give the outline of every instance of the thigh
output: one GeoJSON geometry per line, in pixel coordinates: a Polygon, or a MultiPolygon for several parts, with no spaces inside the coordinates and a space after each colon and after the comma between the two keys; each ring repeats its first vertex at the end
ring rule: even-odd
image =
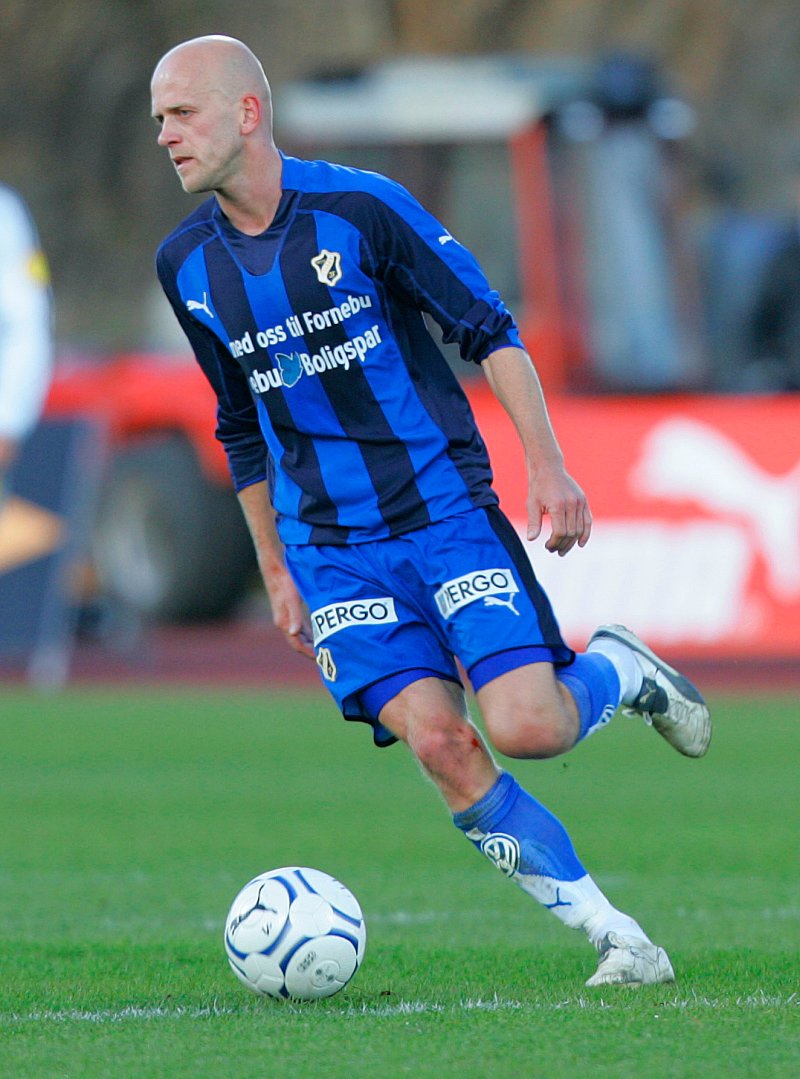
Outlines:
{"type": "Polygon", "coordinates": [[[515,668],[486,683],[477,693],[477,699],[490,741],[503,753],[512,757],[550,757],[566,751],[574,745],[579,733],[578,713],[574,700],[564,686],[556,679],[553,666],[548,663],[534,663],[515,668]]]}
{"type": "Polygon", "coordinates": [[[384,705],[380,713],[380,720],[401,740],[411,744],[419,740],[423,731],[451,731],[470,723],[464,690],[460,685],[433,677],[428,677],[414,682],[406,687],[384,705]]]}
{"type": "Polygon", "coordinates": [[[470,720],[462,687],[436,678],[424,678],[409,685],[388,702],[380,712],[380,722],[407,744],[423,768],[438,788],[452,812],[458,812],[475,804],[493,786],[499,771],[479,732],[470,720]]]}

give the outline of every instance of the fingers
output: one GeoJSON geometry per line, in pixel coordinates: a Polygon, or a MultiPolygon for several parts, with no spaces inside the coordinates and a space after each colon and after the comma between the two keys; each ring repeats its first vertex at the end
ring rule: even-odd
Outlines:
{"type": "Polygon", "coordinates": [[[306,627],[302,626],[298,627],[292,627],[283,632],[291,648],[297,652],[312,659],[316,658],[310,635],[306,627]]]}
{"type": "Polygon", "coordinates": [[[535,505],[529,509],[528,518],[528,522],[527,537],[528,541],[533,541],[537,539],[541,532],[542,524],[542,513],[540,507],[535,505]]]}
{"type": "Polygon", "coordinates": [[[313,646],[310,626],[304,614],[303,603],[295,586],[286,573],[274,573],[264,578],[269,596],[274,624],[283,634],[290,647],[295,651],[312,659],[316,658],[313,646]]]}
{"type": "Polygon", "coordinates": [[[590,537],[592,524],[590,511],[585,500],[580,500],[576,503],[549,511],[551,526],[551,533],[545,545],[546,550],[562,557],[574,548],[576,544],[580,547],[585,546],[590,537]]]}
{"type": "Polygon", "coordinates": [[[542,530],[542,519],[545,514],[550,518],[551,532],[545,544],[546,550],[564,557],[576,545],[583,547],[588,541],[591,533],[592,521],[587,498],[581,488],[561,467],[550,470],[538,472],[530,478],[527,504],[528,518],[527,538],[534,541],[542,530]]]}
{"type": "Polygon", "coordinates": [[[294,603],[283,605],[275,603],[273,610],[273,619],[276,626],[283,634],[290,647],[295,651],[312,659],[316,659],[310,627],[294,603]]]}

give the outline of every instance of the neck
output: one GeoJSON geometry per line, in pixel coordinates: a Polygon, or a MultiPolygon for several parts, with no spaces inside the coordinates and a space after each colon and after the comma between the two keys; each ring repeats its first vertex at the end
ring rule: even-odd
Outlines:
{"type": "Polygon", "coordinates": [[[276,148],[272,146],[266,154],[247,171],[239,174],[236,185],[215,192],[220,207],[232,225],[238,230],[248,235],[258,235],[267,229],[274,219],[282,194],[282,161],[276,148]]]}

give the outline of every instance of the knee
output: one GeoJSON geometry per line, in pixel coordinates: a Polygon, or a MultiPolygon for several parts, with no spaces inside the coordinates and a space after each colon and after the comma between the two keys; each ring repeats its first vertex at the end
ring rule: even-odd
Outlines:
{"type": "Polygon", "coordinates": [[[500,715],[486,717],[487,730],[493,746],[501,753],[508,757],[522,759],[543,759],[557,756],[568,751],[574,744],[577,734],[569,718],[561,709],[510,704],[505,707],[500,715]]]}
{"type": "Polygon", "coordinates": [[[457,771],[463,767],[468,758],[478,752],[486,752],[478,733],[468,720],[454,715],[432,716],[423,724],[417,725],[409,734],[409,746],[420,763],[432,775],[443,775],[457,771]]]}
{"type": "Polygon", "coordinates": [[[551,665],[542,663],[528,665],[511,671],[489,682],[478,691],[478,698],[490,740],[497,750],[507,756],[515,758],[546,758],[556,756],[572,748],[579,736],[579,718],[573,699],[556,679],[551,665]]]}

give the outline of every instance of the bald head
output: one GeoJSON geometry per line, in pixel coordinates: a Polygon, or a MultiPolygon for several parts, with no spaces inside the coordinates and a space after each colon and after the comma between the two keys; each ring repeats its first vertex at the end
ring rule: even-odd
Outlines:
{"type": "Polygon", "coordinates": [[[158,143],[167,150],[185,191],[195,193],[214,191],[226,211],[233,215],[244,206],[254,207],[251,217],[264,221],[280,194],[281,158],[272,138],[272,114],[270,89],[261,64],[248,47],[236,39],[220,36],[205,36],[186,41],[167,52],[157,64],[151,81],[152,113],[160,128],[158,143]]]}
{"type": "Polygon", "coordinates": [[[272,121],[271,92],[269,84],[260,61],[244,43],[234,38],[220,35],[209,35],[191,39],[176,46],[167,52],[156,65],[151,84],[154,95],[156,89],[169,83],[179,83],[194,92],[221,94],[228,102],[237,102],[248,96],[255,96],[261,104],[267,127],[271,133],[272,121]]]}

